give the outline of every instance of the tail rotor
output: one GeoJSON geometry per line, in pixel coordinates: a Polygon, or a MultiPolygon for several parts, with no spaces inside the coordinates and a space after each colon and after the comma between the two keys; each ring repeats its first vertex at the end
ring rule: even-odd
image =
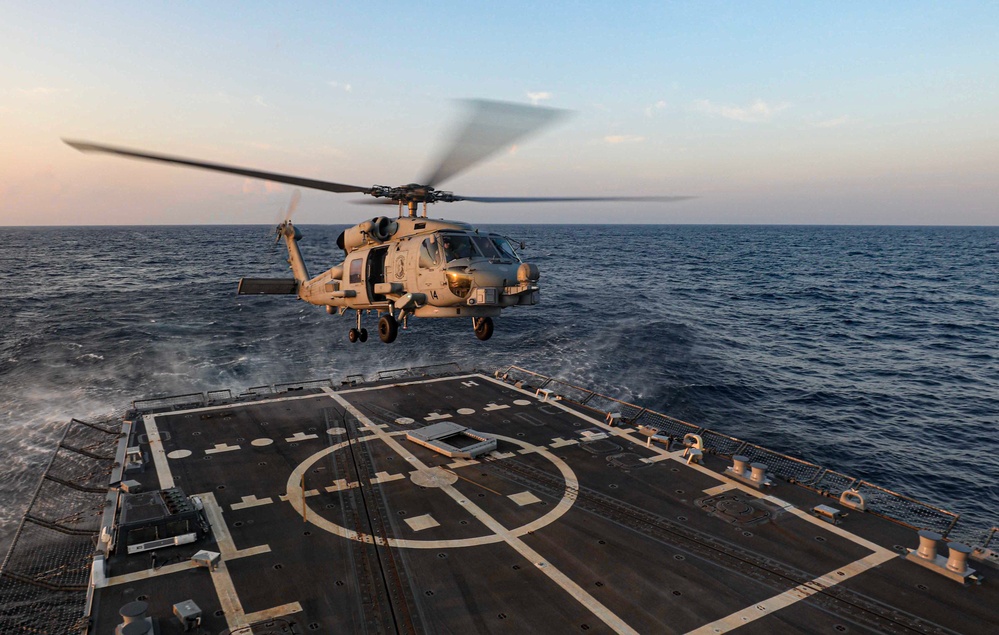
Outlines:
{"type": "Polygon", "coordinates": [[[293,193],[290,202],[284,211],[283,215],[279,215],[280,223],[278,223],[274,232],[275,236],[275,245],[279,242],[281,238],[285,233],[286,229],[292,226],[291,219],[299,203],[301,196],[300,190],[296,189],[293,193]]]}

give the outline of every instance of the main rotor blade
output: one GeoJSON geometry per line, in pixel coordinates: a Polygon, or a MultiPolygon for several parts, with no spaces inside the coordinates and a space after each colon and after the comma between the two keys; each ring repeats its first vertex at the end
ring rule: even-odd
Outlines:
{"type": "Polygon", "coordinates": [[[466,100],[468,116],[440,157],[436,165],[419,183],[434,187],[490,157],[516,141],[567,115],[569,111],[504,102],[480,100],[466,100]]]}
{"type": "Polygon", "coordinates": [[[353,199],[348,202],[353,204],[368,205],[388,205],[399,206],[399,201],[391,198],[363,198],[361,199],[353,199]]]}
{"type": "Polygon", "coordinates": [[[639,196],[635,197],[623,196],[597,197],[482,197],[460,196],[455,195],[457,200],[485,203],[514,203],[537,202],[586,202],[590,201],[631,202],[675,202],[697,198],[692,196],[639,196]]]}
{"type": "Polygon", "coordinates": [[[82,152],[102,152],[132,158],[162,162],[215,171],[236,174],[248,177],[295,185],[308,188],[341,193],[371,193],[371,188],[343,184],[255,170],[165,155],[157,154],[117,147],[86,142],[63,139],[65,143],[82,152]]]}

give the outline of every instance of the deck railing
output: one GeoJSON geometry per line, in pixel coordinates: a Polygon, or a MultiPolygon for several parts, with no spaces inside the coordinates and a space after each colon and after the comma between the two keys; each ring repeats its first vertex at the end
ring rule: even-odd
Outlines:
{"type": "Polygon", "coordinates": [[[531,390],[544,389],[550,390],[565,400],[600,413],[602,419],[608,413],[619,413],[626,423],[654,428],[664,434],[680,439],[686,434],[691,433],[700,435],[708,452],[727,457],[738,455],[748,456],[752,462],[760,462],[767,465],[769,473],[817,492],[837,498],[846,490],[855,490],[863,496],[868,512],[915,529],[930,529],[941,533],[946,537],[976,546],[985,544],[989,536],[988,532],[958,525],[959,514],[926,503],[858,478],[848,476],[808,461],[766,448],[757,444],[700,426],[548,376],[516,366],[511,366],[498,374],[506,379],[531,390]]]}
{"type": "Polygon", "coordinates": [[[378,380],[392,379],[415,376],[434,376],[460,372],[461,368],[459,364],[451,362],[419,366],[386,370],[378,371],[377,376],[378,380]]]}
{"type": "MultiPolygon", "coordinates": [[[[219,402],[229,401],[233,399],[232,389],[220,389],[210,391],[161,396],[139,399],[132,402],[132,409],[138,412],[150,413],[210,406],[219,402]]],[[[250,387],[240,393],[241,397],[257,397],[297,390],[324,388],[336,388],[340,385],[347,385],[367,381],[366,376],[359,374],[347,375],[339,384],[330,378],[322,378],[287,382],[250,387]]],[[[452,362],[376,371],[375,380],[396,379],[408,377],[431,377],[461,372],[461,365],[452,362]]]]}
{"type": "MultiPolygon", "coordinates": [[[[708,452],[722,456],[745,455],[753,462],[764,462],[773,475],[837,499],[846,490],[858,491],[864,498],[869,512],[916,529],[931,529],[951,538],[975,545],[981,545],[988,539],[986,531],[978,531],[958,524],[958,514],[808,461],[729,435],[694,424],[565,381],[516,366],[511,366],[499,373],[509,380],[534,390],[542,388],[550,390],[567,400],[600,414],[601,418],[608,413],[619,413],[627,423],[654,428],[670,436],[680,438],[689,433],[700,435],[708,452]]],[[[232,397],[229,389],[145,399],[133,401],[133,409],[141,411],[170,410],[208,405],[232,397]]],[[[375,380],[438,376],[461,372],[460,364],[452,362],[378,371],[375,380]]],[[[323,387],[338,388],[338,383],[324,378],[297,382],[289,382],[249,388],[242,395],[263,396],[292,390],[323,387]]],[[[347,377],[343,384],[348,385],[365,380],[364,376],[355,374],[347,377]]]]}

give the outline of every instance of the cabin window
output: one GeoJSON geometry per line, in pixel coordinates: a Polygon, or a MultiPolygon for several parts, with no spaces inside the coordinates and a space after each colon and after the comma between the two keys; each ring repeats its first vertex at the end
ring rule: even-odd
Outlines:
{"type": "Polygon", "coordinates": [[[440,261],[438,245],[433,242],[431,238],[426,238],[423,243],[420,250],[419,266],[423,268],[432,268],[439,264],[440,261]]]}
{"type": "Polygon", "coordinates": [[[362,281],[362,258],[358,258],[351,261],[349,268],[349,284],[360,284],[362,281]]]}

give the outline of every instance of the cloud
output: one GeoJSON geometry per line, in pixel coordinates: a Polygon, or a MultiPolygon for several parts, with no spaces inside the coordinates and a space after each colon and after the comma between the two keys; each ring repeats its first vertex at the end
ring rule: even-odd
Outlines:
{"type": "Polygon", "coordinates": [[[664,109],[667,105],[665,100],[660,100],[656,102],[656,103],[645,108],[645,115],[650,118],[654,116],[656,112],[664,109]]]}
{"type": "Polygon", "coordinates": [[[552,93],[548,92],[527,92],[526,95],[533,105],[538,105],[540,101],[552,99],[552,93]]]}
{"type": "Polygon", "coordinates": [[[266,108],[271,108],[272,106],[264,101],[263,96],[259,95],[254,96],[254,101],[256,104],[266,108]]]}
{"type": "Polygon", "coordinates": [[[341,83],[337,81],[331,81],[327,83],[332,87],[341,90],[348,93],[352,92],[352,85],[348,83],[341,83]]]}
{"type": "Polygon", "coordinates": [[[783,102],[772,105],[758,99],[751,104],[745,107],[716,104],[708,100],[696,100],[693,104],[694,109],[708,114],[738,121],[754,123],[769,121],[776,114],[790,107],[791,103],[783,102]]]}
{"type": "Polygon", "coordinates": [[[635,135],[609,135],[604,137],[604,141],[609,144],[632,143],[639,143],[644,141],[646,137],[635,135]]]}

